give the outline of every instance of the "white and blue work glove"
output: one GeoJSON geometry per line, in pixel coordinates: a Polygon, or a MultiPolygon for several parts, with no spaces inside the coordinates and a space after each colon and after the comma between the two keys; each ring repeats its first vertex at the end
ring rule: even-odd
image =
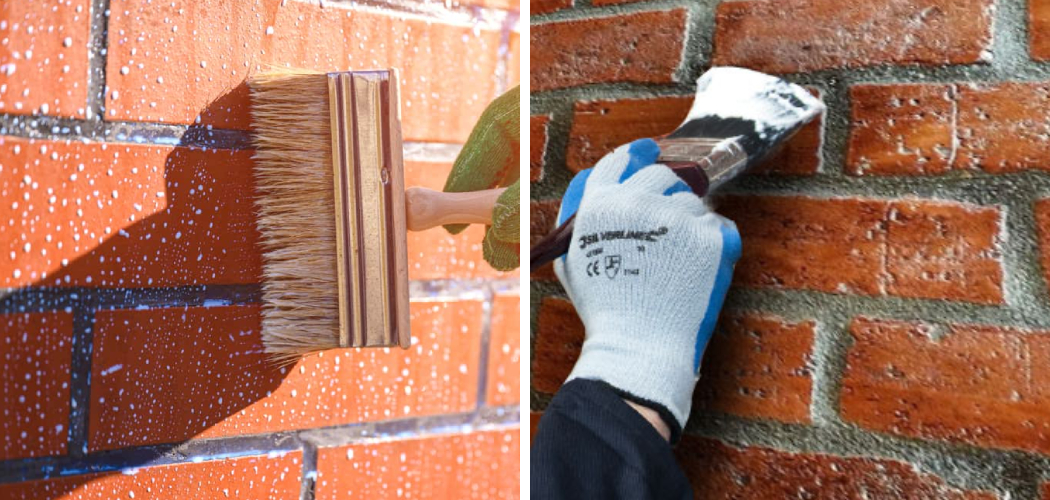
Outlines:
{"type": "Polygon", "coordinates": [[[560,207],[558,225],[575,214],[574,230],[569,253],[555,260],[555,271],[587,329],[581,354],[569,378],[603,380],[637,403],[659,405],[673,416],[681,430],[687,420],[703,353],[711,336],[741,250],[740,236],[734,223],[715,212],[665,165],[654,164],[660,152],[654,140],[644,139],[620,147],[600,160],[594,168],[580,172],[571,182],[560,207]]]}

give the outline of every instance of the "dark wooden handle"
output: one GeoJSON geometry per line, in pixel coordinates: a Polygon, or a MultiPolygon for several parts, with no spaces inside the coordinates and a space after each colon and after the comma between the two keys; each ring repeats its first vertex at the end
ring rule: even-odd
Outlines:
{"type": "MultiPolygon", "coordinates": [[[[575,217],[575,213],[561,225],[545,236],[530,249],[530,271],[534,271],[568,251],[571,243],[575,217]]],[[[709,184],[706,174],[693,162],[669,162],[664,163],[669,167],[699,196],[706,196],[709,184]]]]}

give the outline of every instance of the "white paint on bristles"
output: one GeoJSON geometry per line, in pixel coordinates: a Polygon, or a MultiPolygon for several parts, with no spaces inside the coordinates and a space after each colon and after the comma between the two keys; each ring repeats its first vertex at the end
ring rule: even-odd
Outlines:
{"type": "Polygon", "coordinates": [[[698,78],[696,95],[691,109],[685,121],[711,116],[726,118],[736,118],[753,121],[759,136],[765,139],[807,122],[819,115],[825,109],[822,102],[800,86],[763,73],[736,67],[713,67],[698,78]]]}

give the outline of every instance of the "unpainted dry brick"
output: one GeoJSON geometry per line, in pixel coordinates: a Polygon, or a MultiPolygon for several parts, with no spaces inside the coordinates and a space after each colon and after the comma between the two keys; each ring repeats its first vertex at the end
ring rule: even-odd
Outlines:
{"type": "Polygon", "coordinates": [[[91,2],[87,0],[5,1],[0,16],[0,112],[16,114],[35,114],[77,118],[87,117],[88,46],[91,17],[91,2]]]}
{"type": "MultiPolygon", "coordinates": [[[[617,147],[642,138],[655,138],[672,132],[684,121],[693,102],[693,96],[643,99],[625,99],[576,102],[574,109],[574,117],[570,135],[567,156],[567,167],[574,173],[594,166],[604,155],[613,151],[617,147]]],[[[815,173],[819,169],[823,115],[799,131],[797,135],[785,144],[782,150],[757,168],[756,172],[803,175],[815,173]]]]}
{"type": "Polygon", "coordinates": [[[694,393],[694,410],[712,410],[725,413],[778,420],[793,423],[808,423],[812,384],[809,366],[814,337],[815,322],[788,323],[779,318],[748,315],[722,317],[704,355],[700,381],[694,393]]]}
{"type": "Polygon", "coordinates": [[[408,349],[336,349],[305,358],[291,367],[279,367],[262,352],[258,306],[203,307],[99,311],[95,323],[89,430],[89,450],[94,451],[203,438],[329,426],[361,422],[470,411],[477,405],[482,307],[479,301],[411,304],[412,346],[408,349]]]}
{"type": "Polygon", "coordinates": [[[530,14],[535,15],[548,13],[567,8],[573,6],[574,0],[530,0],[530,14]]]}
{"type": "Polygon", "coordinates": [[[350,9],[337,2],[326,3],[271,0],[204,0],[152,3],[141,0],[114,0],[108,27],[106,119],[212,125],[223,128],[248,129],[249,103],[246,77],[272,64],[321,71],[398,67],[402,72],[401,104],[406,139],[424,141],[463,142],[486,105],[496,96],[500,38],[499,31],[350,9]]]}
{"type": "Polygon", "coordinates": [[[1034,211],[1036,220],[1041,263],[1046,283],[1050,284],[1050,198],[1037,201],[1034,205],[1034,211]]]}
{"type": "Polygon", "coordinates": [[[530,414],[530,446],[534,441],[538,431],[538,427],[542,416],[542,412],[538,412],[532,411],[530,414]]]}
{"type": "Polygon", "coordinates": [[[956,154],[955,133],[956,107],[954,85],[917,84],[913,85],[857,85],[850,88],[851,111],[852,115],[848,148],[847,169],[853,175],[940,174],[952,169],[956,154]]]}
{"type": "MultiPolygon", "coordinates": [[[[407,255],[409,270],[409,279],[414,280],[430,280],[452,278],[494,278],[516,276],[518,271],[501,272],[494,269],[483,258],[483,240],[485,236],[485,226],[478,224],[473,224],[457,235],[451,235],[441,226],[422,231],[409,231],[407,235],[407,255]]],[[[441,191],[453,165],[446,163],[409,161],[405,163],[405,185],[424,187],[441,191]]]]}
{"type": "Polygon", "coordinates": [[[553,297],[544,297],[540,303],[533,349],[533,361],[531,369],[531,387],[537,391],[551,394],[555,393],[569,375],[581,351],[584,338],[585,329],[571,302],[567,300],[553,297]]]}
{"type": "Polygon", "coordinates": [[[723,2],[717,7],[713,64],[742,66],[770,73],[792,73],[844,67],[851,68],[891,64],[914,64],[931,65],[977,63],[990,60],[991,29],[994,6],[993,0],[887,0],[876,4],[830,0],[789,0],[776,2],[754,1],[723,2]]]}
{"type": "Polygon", "coordinates": [[[302,454],[299,450],[282,453],[191,463],[145,467],[119,472],[61,477],[18,483],[0,485],[0,498],[12,500],[84,500],[145,498],[159,500],[170,500],[194,498],[209,499],[225,498],[249,500],[275,498],[298,498],[301,486],[302,454]]]}
{"type": "Polygon", "coordinates": [[[140,287],[212,283],[253,283],[259,280],[260,259],[253,207],[254,189],[251,152],[195,149],[178,147],[31,140],[0,136],[0,206],[11,209],[9,219],[0,224],[0,253],[11,258],[0,259],[0,287],[39,286],[140,287]]]}
{"type": "Polygon", "coordinates": [[[548,142],[548,127],[550,120],[550,115],[540,115],[538,116],[530,116],[530,182],[536,182],[542,179],[543,175],[544,157],[548,142]]]}
{"type": "Polygon", "coordinates": [[[980,169],[990,173],[1007,173],[1031,169],[1050,170],[1050,129],[1046,122],[1045,110],[1050,106],[1050,83],[1038,83],[964,84],[862,85],[851,88],[853,112],[847,167],[851,174],[904,175],[939,174],[954,169],[980,169]]]}
{"type": "Polygon", "coordinates": [[[317,459],[316,500],[348,499],[388,499],[407,498],[431,500],[478,498],[508,500],[518,498],[520,485],[519,480],[520,430],[516,427],[507,430],[489,431],[412,439],[374,442],[319,449],[317,459]]]}
{"type": "Polygon", "coordinates": [[[793,453],[758,447],[738,448],[713,440],[687,435],[675,450],[678,459],[690,480],[697,498],[714,499],[766,498],[771,499],[791,498],[851,500],[894,499],[923,500],[994,500],[999,497],[990,492],[969,490],[948,484],[941,478],[921,470],[912,464],[890,460],[864,457],[845,457],[808,453],[793,453]]]}
{"type": "Polygon", "coordinates": [[[497,295],[493,301],[491,321],[491,330],[489,343],[488,372],[485,402],[489,405],[494,406],[515,404],[520,400],[520,365],[521,361],[520,336],[520,308],[521,298],[517,295],[497,295]]]}
{"type": "MultiPolygon", "coordinates": [[[[1050,2],[1043,0],[1028,0],[1030,53],[1033,59],[1044,61],[1050,59],[1050,2]]],[[[1050,495],[1046,495],[1049,499],[1050,495]]]]}
{"type": "Polygon", "coordinates": [[[65,454],[67,450],[70,403],[70,380],[73,318],[70,312],[43,312],[0,315],[0,402],[0,459],[5,460],[65,454]]]}
{"type": "MultiPolygon", "coordinates": [[[[554,229],[557,221],[557,217],[560,205],[560,200],[554,200],[532,201],[530,204],[530,242],[534,245],[554,229]]],[[[556,279],[553,269],[553,265],[549,263],[542,266],[538,269],[532,269],[530,278],[534,280],[552,280],[556,279]]]]}
{"type": "Polygon", "coordinates": [[[730,197],[720,211],[738,224],[744,243],[742,257],[736,268],[734,283],[744,286],[815,290],[834,293],[940,299],[992,304],[1003,303],[1001,253],[999,246],[1001,212],[998,208],[951,202],[905,199],[900,201],[850,198],[822,199],[799,197],[730,197]]]}
{"type": "Polygon", "coordinates": [[[533,92],[597,83],[629,82],[634,83],[675,83],[675,73],[681,62],[686,30],[687,13],[683,8],[669,11],[642,12],[616,16],[531,25],[530,46],[542,48],[531,53],[530,70],[530,87],[533,92]]]}
{"type": "Polygon", "coordinates": [[[984,447],[1008,448],[1050,453],[1050,392],[1044,382],[1050,374],[1046,361],[1050,356],[1050,332],[1033,332],[989,326],[953,325],[942,327],[921,323],[858,318],[850,326],[853,343],[848,356],[840,403],[843,419],[869,429],[912,437],[962,442],[984,447]]]}
{"type": "Polygon", "coordinates": [[[989,86],[975,84],[958,86],[959,113],[958,118],[959,153],[957,157],[960,168],[980,168],[991,173],[1011,172],[1028,169],[1050,170],[1050,126],[1047,122],[1047,111],[1050,107],[1050,82],[1036,83],[1007,83],[989,86]]]}

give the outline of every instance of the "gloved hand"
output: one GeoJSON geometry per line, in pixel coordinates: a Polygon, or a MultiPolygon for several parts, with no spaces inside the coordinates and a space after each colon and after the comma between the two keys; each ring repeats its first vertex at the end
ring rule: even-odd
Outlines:
{"type": "Polygon", "coordinates": [[[650,406],[654,403],[670,412],[681,430],[687,420],[703,354],[714,327],[741,250],[740,238],[734,223],[711,211],[666,165],[654,165],[660,151],[654,140],[644,139],[620,147],[600,160],[594,168],[581,172],[571,182],[559,210],[558,225],[575,213],[576,220],[569,253],[555,260],[554,269],[587,329],[581,355],[569,378],[599,379],[621,391],[629,399],[650,406]]]}
{"type": "MultiPolygon", "coordinates": [[[[481,115],[463,148],[458,155],[444,187],[444,192],[467,192],[502,187],[508,188],[498,199],[493,214],[493,224],[487,228],[483,243],[483,258],[497,270],[511,270],[519,267],[520,211],[519,151],[520,145],[520,88],[516,86],[491,102],[481,115]]],[[[455,235],[464,229],[467,225],[446,225],[446,230],[455,235]]]]}

